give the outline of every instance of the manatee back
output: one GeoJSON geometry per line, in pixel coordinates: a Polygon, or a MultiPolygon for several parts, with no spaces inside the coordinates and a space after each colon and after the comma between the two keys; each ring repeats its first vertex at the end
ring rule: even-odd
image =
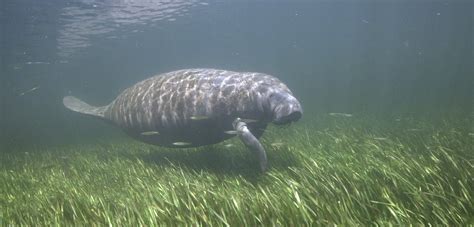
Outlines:
{"type": "Polygon", "coordinates": [[[257,120],[248,127],[260,136],[269,120],[264,108],[265,97],[259,97],[267,88],[277,86],[287,87],[275,78],[265,74],[249,73],[241,73],[223,70],[207,69],[190,69],[176,71],[152,77],[136,84],[122,92],[109,106],[105,113],[105,117],[121,127],[129,134],[136,138],[149,143],[170,146],[175,142],[183,142],[190,143],[194,146],[216,143],[233,136],[224,132],[233,129],[232,121],[237,117],[257,120]],[[157,131],[155,136],[143,136],[142,132],[157,131]]]}

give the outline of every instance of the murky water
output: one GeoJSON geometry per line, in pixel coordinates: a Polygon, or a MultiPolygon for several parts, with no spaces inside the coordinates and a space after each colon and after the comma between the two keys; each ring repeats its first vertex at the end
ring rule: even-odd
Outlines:
{"type": "Polygon", "coordinates": [[[124,89],[143,79],[156,74],[184,68],[208,67],[241,71],[265,72],[277,77],[289,85],[306,109],[305,120],[317,114],[332,112],[350,113],[427,113],[472,112],[472,3],[465,1],[407,2],[364,3],[317,1],[155,1],[150,0],[128,1],[23,1],[2,1],[2,14],[1,130],[3,141],[18,141],[22,143],[56,142],[83,135],[87,137],[96,132],[103,135],[109,132],[106,126],[97,124],[65,110],[60,102],[63,96],[72,94],[95,104],[106,104],[124,89]]]}
{"type": "MultiPolygon", "coordinates": [[[[473,5],[471,1],[418,1],[232,0],[1,0],[0,5],[0,120],[0,175],[3,183],[0,190],[0,224],[37,224],[36,220],[77,223],[148,223],[170,222],[203,215],[204,223],[227,223],[215,211],[222,213],[237,223],[309,223],[349,223],[362,224],[378,222],[456,225],[472,222],[471,194],[466,188],[472,188],[472,156],[469,152],[474,134],[473,5]],[[270,174],[257,174],[257,159],[236,139],[211,147],[183,150],[148,146],[133,141],[117,128],[101,120],[75,113],[63,107],[63,96],[75,96],[95,106],[106,105],[125,89],[153,75],[188,68],[211,68],[270,74],[285,82],[304,108],[302,120],[286,127],[270,127],[262,140],[269,157],[270,174]],[[183,198],[199,198],[191,210],[187,201],[175,200],[177,189],[183,198]],[[288,213],[275,220],[271,215],[288,213]],[[97,211],[88,207],[101,205],[97,211]],[[201,210],[203,203],[210,206],[201,210]]],[[[161,136],[162,131],[149,129],[136,136],[148,137],[161,136]]],[[[191,120],[199,121],[208,120],[208,116],[195,115],[191,120]]],[[[186,147],[188,141],[170,141],[177,146],[186,147]]],[[[230,136],[242,133],[223,127],[230,136]]]]}

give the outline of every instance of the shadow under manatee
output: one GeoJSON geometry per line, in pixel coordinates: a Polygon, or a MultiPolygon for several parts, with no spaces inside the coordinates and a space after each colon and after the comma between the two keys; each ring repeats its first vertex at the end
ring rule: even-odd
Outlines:
{"type": "MultiPolygon", "coordinates": [[[[258,158],[256,154],[242,146],[235,146],[227,147],[220,144],[201,147],[184,149],[163,148],[159,147],[151,148],[149,153],[136,155],[146,163],[150,163],[162,166],[170,166],[175,165],[199,172],[204,170],[220,175],[238,175],[250,180],[255,180],[262,176],[259,166],[258,158]]],[[[289,167],[300,165],[296,156],[283,148],[275,148],[264,145],[266,148],[269,166],[268,172],[274,169],[286,170],[289,167]]]]}

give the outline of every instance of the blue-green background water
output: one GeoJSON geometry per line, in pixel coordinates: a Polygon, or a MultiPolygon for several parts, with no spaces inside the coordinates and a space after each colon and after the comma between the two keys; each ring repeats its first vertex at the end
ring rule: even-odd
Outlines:
{"type": "Polygon", "coordinates": [[[73,95],[93,104],[100,105],[107,104],[124,89],[141,80],[156,74],[184,68],[209,67],[232,70],[264,72],[278,77],[285,82],[301,101],[305,109],[304,121],[309,121],[317,115],[332,112],[380,115],[390,117],[401,114],[431,116],[449,114],[473,115],[473,1],[330,1],[306,0],[229,1],[156,1],[148,0],[126,1],[0,0],[0,59],[0,148],[8,149],[9,145],[26,144],[55,144],[110,138],[118,130],[104,123],[70,112],[62,106],[62,96],[73,95]]]}

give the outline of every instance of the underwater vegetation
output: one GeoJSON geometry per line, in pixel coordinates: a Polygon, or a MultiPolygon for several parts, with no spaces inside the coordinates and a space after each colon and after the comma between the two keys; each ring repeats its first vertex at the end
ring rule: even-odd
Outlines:
{"type": "Polygon", "coordinates": [[[439,120],[406,118],[376,119],[355,114],[350,116],[326,115],[285,128],[270,127],[261,139],[267,150],[270,168],[266,174],[258,172],[258,159],[236,138],[211,146],[186,149],[174,149],[151,146],[127,138],[86,144],[29,148],[11,146],[0,154],[0,225],[141,225],[150,226],[162,224],[221,225],[253,226],[258,225],[283,225],[288,226],[311,225],[428,224],[448,226],[473,225],[474,221],[473,191],[474,185],[474,138],[472,134],[472,118],[446,118],[439,120]]]}

